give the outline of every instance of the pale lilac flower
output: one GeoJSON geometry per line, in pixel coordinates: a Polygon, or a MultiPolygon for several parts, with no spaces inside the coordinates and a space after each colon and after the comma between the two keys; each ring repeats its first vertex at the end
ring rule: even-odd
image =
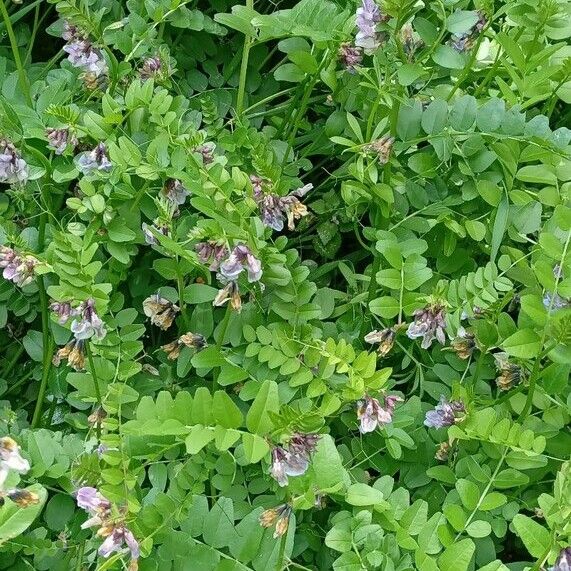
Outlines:
{"type": "Polygon", "coordinates": [[[79,170],[85,175],[95,171],[109,172],[113,166],[107,155],[105,144],[101,142],[91,151],[81,153],[74,159],[79,170]]]}
{"type": "Polygon", "coordinates": [[[46,136],[48,140],[48,148],[49,148],[55,151],[56,155],[62,155],[70,145],[72,150],[78,145],[78,139],[70,133],[69,127],[65,128],[46,128],[46,136]]]}
{"type": "Polygon", "coordinates": [[[363,49],[366,54],[371,54],[380,46],[380,38],[376,28],[377,24],[383,21],[383,16],[379,7],[373,0],[362,0],[362,5],[356,10],[356,25],[358,29],[355,40],[355,45],[363,49]]]}
{"type": "Polygon", "coordinates": [[[80,69],[87,73],[90,73],[97,77],[108,74],[108,67],[101,50],[93,46],[91,42],[86,36],[78,34],[77,29],[72,33],[70,27],[68,30],[64,30],[64,36],[69,37],[68,43],[62,48],[68,55],[68,61],[70,61],[71,65],[80,69]]]}
{"type": "Polygon", "coordinates": [[[16,251],[11,248],[4,246],[0,246],[0,267],[3,268],[3,278],[9,280],[19,287],[24,287],[32,282],[35,276],[35,267],[40,263],[37,259],[30,255],[24,256],[19,255],[16,251]]]}
{"type": "Polygon", "coordinates": [[[28,166],[26,162],[20,155],[12,143],[5,139],[0,139],[0,182],[9,184],[20,183],[25,183],[28,179],[29,174],[28,170],[28,166]]]}
{"type": "Polygon", "coordinates": [[[84,37],[84,36],[79,30],[76,26],[67,21],[64,21],[64,27],[62,35],[62,38],[67,41],[72,41],[70,40],[78,39],[84,37]]]}
{"type": "Polygon", "coordinates": [[[401,402],[403,398],[393,395],[384,397],[384,407],[378,400],[366,395],[357,404],[357,416],[360,421],[360,432],[365,433],[372,432],[378,427],[392,422],[393,413],[397,402],[401,402]]]}
{"type": "Polygon", "coordinates": [[[103,509],[107,510],[111,507],[111,503],[94,487],[85,486],[78,489],[76,496],[76,501],[78,506],[92,514],[103,509]]]}
{"type": "Polygon", "coordinates": [[[265,183],[266,183],[265,179],[257,175],[250,175],[250,181],[252,185],[253,189],[254,197],[257,198],[257,196],[262,194],[264,192],[263,188],[265,183]]]}
{"type": "Polygon", "coordinates": [[[449,402],[444,396],[441,396],[440,403],[436,406],[434,410],[428,411],[425,416],[424,425],[428,427],[437,428],[441,428],[450,426],[463,419],[465,411],[465,407],[462,401],[458,400],[449,402]]]}
{"type": "Polygon", "coordinates": [[[206,165],[211,164],[214,160],[214,154],[215,144],[211,142],[208,142],[201,145],[194,149],[194,153],[195,152],[199,153],[202,157],[203,164],[206,165]]]}
{"type": "Polygon", "coordinates": [[[172,205],[177,206],[183,205],[190,193],[184,186],[180,180],[174,179],[170,179],[166,184],[162,191],[163,194],[172,205]]]}
{"type": "Polygon", "coordinates": [[[272,193],[258,192],[254,187],[254,198],[258,205],[263,223],[267,226],[277,231],[283,230],[285,220],[288,219],[288,230],[294,230],[295,226],[295,221],[308,214],[308,208],[298,200],[313,188],[313,184],[307,184],[286,196],[282,197],[272,193]]]}
{"type": "Polygon", "coordinates": [[[0,440],[0,487],[3,485],[11,469],[21,474],[28,472],[30,468],[29,462],[21,456],[21,450],[18,444],[11,437],[2,437],[0,440]]]}
{"type": "Polygon", "coordinates": [[[225,245],[212,241],[200,242],[195,245],[195,250],[200,261],[204,264],[209,263],[209,269],[212,271],[218,271],[220,264],[229,254],[228,248],[225,245]]]}
{"type": "Polygon", "coordinates": [[[113,528],[110,534],[106,538],[99,548],[98,552],[100,556],[106,558],[115,552],[119,553],[123,551],[123,546],[125,543],[130,553],[132,560],[137,560],[140,555],[140,551],[139,544],[130,530],[123,525],[113,528]]]}
{"type": "Polygon", "coordinates": [[[61,325],[65,325],[70,318],[79,315],[79,310],[72,307],[70,302],[54,302],[50,304],[50,310],[56,314],[58,318],[58,323],[61,325]]]}
{"type": "Polygon", "coordinates": [[[350,43],[346,42],[341,44],[338,53],[338,58],[345,68],[351,73],[355,73],[357,68],[362,62],[363,57],[361,48],[353,46],[350,43]]]}
{"type": "Polygon", "coordinates": [[[550,571],[571,571],[571,546],[562,549],[559,554],[554,566],[550,571]]]}
{"type": "Polygon", "coordinates": [[[272,464],[269,472],[281,487],[288,485],[288,476],[298,476],[304,474],[307,470],[309,466],[311,456],[315,450],[320,436],[315,434],[308,434],[296,433],[291,438],[286,447],[277,446],[272,449],[272,464]]]}
{"type": "Polygon", "coordinates": [[[261,264],[260,260],[255,257],[247,246],[243,244],[238,244],[232,251],[227,259],[220,265],[219,270],[222,281],[236,281],[241,272],[246,269],[248,276],[248,281],[252,283],[260,280],[262,273],[261,264]]]}
{"type": "Polygon", "coordinates": [[[71,325],[71,330],[77,340],[84,340],[89,339],[92,337],[98,341],[103,339],[107,334],[104,323],[97,314],[95,310],[95,303],[93,299],[89,299],[81,303],[77,311],[81,319],[74,319],[71,325]]]}
{"type": "Polygon", "coordinates": [[[412,339],[423,337],[421,345],[422,349],[428,349],[431,345],[434,339],[444,345],[446,341],[445,334],[446,321],[445,320],[445,310],[443,306],[438,304],[432,304],[422,309],[415,311],[414,315],[415,321],[409,325],[407,332],[408,337],[412,339]]]}

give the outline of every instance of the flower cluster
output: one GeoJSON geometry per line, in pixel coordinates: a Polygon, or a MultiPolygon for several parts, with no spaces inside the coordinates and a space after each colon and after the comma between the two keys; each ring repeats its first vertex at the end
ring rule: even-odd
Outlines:
{"type": "Polygon", "coordinates": [[[184,204],[186,200],[190,193],[184,186],[180,180],[174,179],[169,179],[166,184],[162,190],[163,196],[170,202],[172,206],[176,208],[184,204]]]}
{"type": "Polygon", "coordinates": [[[388,395],[384,397],[382,406],[378,399],[365,395],[362,399],[357,402],[357,417],[360,422],[359,430],[362,434],[372,432],[378,427],[391,423],[393,419],[393,414],[397,403],[404,401],[401,397],[394,395],[388,395]]]}
{"type": "Polygon", "coordinates": [[[220,264],[218,278],[224,283],[231,281],[236,281],[243,270],[247,270],[248,280],[251,284],[260,280],[262,275],[261,261],[255,257],[247,246],[243,244],[235,246],[228,257],[220,264]]]}
{"type": "Polygon", "coordinates": [[[414,321],[409,326],[407,332],[408,337],[412,339],[422,337],[421,347],[426,350],[431,346],[434,339],[443,345],[446,343],[445,330],[446,324],[445,317],[446,313],[444,307],[437,303],[432,303],[422,309],[415,311],[414,316],[414,321]]]}
{"type": "Polygon", "coordinates": [[[471,29],[464,33],[459,35],[453,35],[450,40],[450,44],[457,52],[464,52],[472,48],[478,36],[487,24],[487,18],[483,12],[479,11],[478,14],[478,19],[475,25],[471,29]]]}
{"type": "Polygon", "coordinates": [[[283,230],[285,220],[287,219],[289,230],[295,230],[295,221],[307,215],[308,211],[307,207],[299,200],[313,188],[313,184],[307,184],[300,188],[283,197],[273,193],[264,191],[264,180],[254,174],[250,178],[252,183],[254,194],[254,199],[258,206],[261,216],[262,222],[267,226],[277,231],[283,230]]]}
{"type": "Polygon", "coordinates": [[[498,377],[496,379],[496,384],[501,391],[507,391],[523,382],[526,378],[526,374],[524,370],[520,365],[510,362],[508,354],[504,352],[494,353],[494,358],[496,363],[496,367],[499,373],[498,377]]]}
{"type": "Polygon", "coordinates": [[[17,253],[14,249],[4,246],[0,246],[0,268],[3,268],[3,277],[18,286],[23,287],[31,283],[35,277],[35,269],[39,262],[36,258],[30,255],[23,256],[17,253]]]}
{"type": "Polygon", "coordinates": [[[167,353],[167,359],[174,360],[178,358],[183,347],[194,348],[198,350],[202,349],[207,346],[206,339],[202,335],[189,332],[184,334],[174,341],[160,347],[167,353]]]}
{"type": "Polygon", "coordinates": [[[273,536],[276,539],[284,535],[287,531],[289,524],[289,520],[292,513],[292,507],[288,504],[282,504],[274,508],[266,510],[261,514],[259,519],[260,525],[266,529],[275,525],[275,530],[273,536]]]}
{"type": "Polygon", "coordinates": [[[378,160],[381,165],[387,164],[389,160],[391,152],[395,139],[388,135],[386,135],[368,144],[364,147],[365,151],[375,153],[377,156],[378,160]]]}
{"type": "Polygon", "coordinates": [[[62,36],[67,42],[63,49],[68,55],[68,59],[73,66],[82,70],[89,78],[101,78],[108,75],[108,67],[101,51],[93,45],[86,35],[75,26],[65,22],[62,36]]]}
{"type": "Polygon", "coordinates": [[[146,316],[150,318],[151,323],[163,330],[167,330],[172,324],[177,314],[181,310],[178,306],[166,299],[161,297],[159,293],[156,293],[145,299],[143,303],[143,310],[146,316]]]}
{"type": "Polygon", "coordinates": [[[73,151],[79,142],[76,136],[71,131],[69,127],[63,128],[46,128],[46,136],[48,140],[48,148],[54,150],[56,155],[60,155],[64,153],[69,146],[73,151]]]}
{"type": "Polygon", "coordinates": [[[209,269],[216,272],[219,268],[221,263],[229,254],[228,248],[225,245],[212,241],[200,242],[195,245],[195,250],[201,263],[205,264],[209,264],[209,269]]]}
{"type": "Polygon", "coordinates": [[[372,0],[362,0],[362,5],[356,10],[356,25],[358,29],[355,39],[355,45],[363,49],[365,54],[371,54],[381,45],[381,38],[376,25],[387,20],[387,16],[382,13],[379,6],[372,0]]]}
{"type": "Polygon", "coordinates": [[[369,333],[364,337],[364,341],[371,344],[378,344],[377,352],[382,357],[386,356],[392,349],[396,338],[396,331],[392,328],[386,328],[381,331],[375,330],[369,333]]]}
{"type": "Polygon", "coordinates": [[[28,166],[26,162],[20,155],[13,144],[9,141],[5,139],[0,139],[0,182],[9,184],[20,183],[25,183],[28,179],[29,174],[28,170],[28,166]]]}
{"type": "Polygon", "coordinates": [[[82,174],[86,175],[90,173],[99,171],[102,172],[109,172],[113,166],[107,155],[106,145],[101,141],[93,150],[81,153],[75,157],[75,162],[78,169],[82,174]]]}
{"type": "Polygon", "coordinates": [[[98,551],[99,555],[107,559],[113,552],[121,553],[125,551],[124,544],[130,553],[131,559],[129,570],[134,571],[138,568],[138,561],[140,554],[139,544],[133,534],[125,525],[123,517],[115,518],[113,512],[113,507],[110,501],[101,494],[95,487],[83,487],[78,490],[76,498],[77,505],[89,513],[89,517],[81,526],[82,530],[92,527],[99,527],[96,535],[104,539],[98,551]]]}
{"type": "Polygon", "coordinates": [[[349,42],[345,42],[340,45],[338,52],[338,58],[345,68],[351,73],[355,73],[357,67],[361,64],[363,59],[362,50],[360,47],[352,46],[349,42]]]}
{"type": "Polygon", "coordinates": [[[288,476],[298,476],[304,474],[307,470],[309,466],[311,456],[315,450],[320,437],[318,434],[309,434],[295,433],[290,439],[286,447],[278,446],[274,447],[272,451],[272,464],[269,472],[281,487],[288,485],[288,476]]]}
{"type": "Polygon", "coordinates": [[[457,336],[452,340],[451,345],[452,349],[455,351],[459,358],[466,360],[472,355],[476,347],[476,343],[474,335],[468,332],[462,327],[460,327],[457,332],[457,336]]]}
{"type": "Polygon", "coordinates": [[[462,421],[464,419],[466,410],[463,402],[459,400],[451,401],[450,402],[442,395],[439,404],[432,410],[427,412],[425,416],[424,425],[428,427],[437,428],[447,427],[462,421]]]}
{"type": "Polygon", "coordinates": [[[63,347],[58,350],[54,356],[52,361],[55,366],[60,366],[62,359],[67,361],[69,366],[78,371],[84,369],[85,363],[85,342],[92,338],[99,341],[105,337],[107,332],[104,323],[95,310],[95,303],[93,299],[87,299],[74,308],[70,302],[54,302],[50,305],[50,309],[57,315],[59,324],[64,325],[69,319],[73,318],[71,325],[71,330],[74,335],[73,339],[63,347]]]}
{"type": "Polygon", "coordinates": [[[418,34],[414,30],[411,24],[407,23],[402,27],[400,32],[403,49],[409,61],[412,61],[415,53],[423,44],[423,42],[418,34]]]}

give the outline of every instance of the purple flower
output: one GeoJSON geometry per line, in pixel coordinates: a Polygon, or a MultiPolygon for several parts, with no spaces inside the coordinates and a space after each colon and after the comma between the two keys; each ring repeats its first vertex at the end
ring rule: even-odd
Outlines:
{"type": "Polygon", "coordinates": [[[0,182],[11,184],[18,183],[24,183],[29,179],[28,166],[25,160],[21,158],[14,145],[6,139],[0,139],[0,182]]]}
{"type": "Polygon", "coordinates": [[[0,246],[0,268],[3,268],[3,278],[9,280],[19,287],[24,287],[32,282],[35,276],[35,268],[39,263],[37,259],[30,255],[24,256],[19,255],[16,251],[8,247],[0,246]]]}
{"type": "Polygon", "coordinates": [[[448,402],[444,396],[441,396],[440,403],[436,406],[434,410],[428,411],[425,416],[424,425],[428,427],[437,428],[441,428],[450,426],[463,419],[465,411],[465,407],[462,401],[459,400],[448,402]]]}
{"type": "Polygon", "coordinates": [[[139,75],[142,80],[147,80],[151,78],[155,77],[159,75],[161,71],[162,65],[160,57],[156,56],[148,58],[144,60],[143,64],[140,69],[139,75]]]}
{"type": "Polygon", "coordinates": [[[258,205],[263,223],[267,226],[277,231],[283,230],[285,220],[287,219],[289,230],[295,230],[295,221],[308,214],[308,208],[298,200],[313,188],[313,184],[307,184],[286,196],[282,197],[272,193],[266,193],[254,186],[254,198],[258,205]]]}
{"type": "Polygon", "coordinates": [[[556,293],[545,292],[543,299],[543,305],[550,311],[562,309],[566,308],[571,307],[571,300],[562,297],[556,293]]]}
{"type": "Polygon", "coordinates": [[[228,256],[229,252],[226,246],[213,241],[209,241],[207,242],[200,242],[195,245],[195,250],[201,263],[205,264],[209,263],[209,269],[212,271],[217,271],[223,259],[228,256]]]}
{"type": "Polygon", "coordinates": [[[338,58],[345,68],[351,73],[355,73],[357,67],[361,64],[363,57],[361,48],[352,46],[350,43],[346,42],[341,44],[338,53],[338,58]]]}
{"type": "Polygon", "coordinates": [[[571,571],[571,546],[562,549],[559,554],[554,566],[550,571],[571,571]]]}
{"type": "Polygon", "coordinates": [[[21,474],[27,472],[30,468],[29,462],[21,456],[21,450],[18,444],[11,437],[0,438],[0,488],[1,488],[7,477],[11,469],[21,474]]]}
{"type": "Polygon", "coordinates": [[[162,223],[158,218],[154,220],[152,225],[147,225],[149,224],[143,222],[141,226],[145,241],[149,245],[158,245],[159,243],[151,229],[165,236],[169,236],[169,230],[168,226],[162,223]]]}
{"type": "Polygon", "coordinates": [[[103,506],[110,507],[110,502],[105,497],[100,494],[96,488],[85,486],[78,489],[76,496],[77,506],[89,512],[96,512],[103,506]]]}
{"type": "Polygon", "coordinates": [[[204,165],[211,164],[214,160],[214,154],[215,144],[210,142],[201,145],[195,148],[194,151],[202,156],[202,160],[204,165]]]}
{"type": "Polygon", "coordinates": [[[166,184],[162,191],[163,195],[175,206],[179,206],[184,204],[186,200],[190,193],[184,186],[180,180],[174,179],[170,179],[166,184]]]}
{"type": "Polygon", "coordinates": [[[277,446],[272,449],[272,464],[269,472],[281,487],[288,485],[288,476],[298,476],[304,474],[307,470],[309,466],[311,456],[315,450],[320,436],[315,434],[310,434],[294,433],[286,447],[277,446]]]}
{"type": "Polygon", "coordinates": [[[70,318],[78,315],[80,310],[75,309],[71,306],[70,302],[54,302],[50,304],[50,310],[57,314],[59,325],[65,325],[70,318]]]}
{"type": "Polygon", "coordinates": [[[130,530],[123,525],[119,525],[121,526],[113,527],[106,539],[99,548],[98,552],[100,556],[106,558],[115,552],[123,552],[123,544],[126,544],[127,548],[129,549],[132,560],[137,560],[140,555],[140,551],[139,544],[130,530]]]}
{"type": "Polygon", "coordinates": [[[365,433],[372,432],[379,426],[391,423],[394,410],[397,402],[401,402],[403,398],[396,396],[386,396],[384,399],[384,407],[378,400],[366,395],[357,404],[357,416],[360,421],[360,433],[365,433]]]}
{"type": "Polygon", "coordinates": [[[422,349],[428,349],[431,345],[434,339],[444,345],[446,340],[445,335],[445,329],[446,325],[445,316],[445,311],[444,307],[438,304],[431,304],[423,309],[415,311],[414,315],[415,321],[408,326],[407,334],[409,338],[414,339],[419,337],[423,338],[421,345],[422,349]]]}
{"type": "Polygon", "coordinates": [[[94,47],[88,39],[75,39],[64,45],[63,49],[68,55],[68,60],[73,66],[81,69],[85,72],[91,73],[98,77],[103,75],[107,75],[108,69],[107,64],[100,50],[94,47]]]}
{"type": "Polygon", "coordinates": [[[89,299],[81,303],[77,311],[81,319],[74,319],[71,325],[71,330],[77,340],[84,340],[89,339],[92,337],[97,340],[102,340],[106,335],[106,331],[104,323],[97,314],[95,310],[95,303],[93,299],[89,299]]]}
{"type": "Polygon", "coordinates": [[[55,151],[56,155],[60,155],[64,153],[69,145],[73,149],[77,146],[78,142],[77,138],[73,135],[71,135],[69,127],[64,128],[46,128],[46,136],[48,140],[48,148],[49,148],[55,151]]]}
{"type": "Polygon", "coordinates": [[[371,54],[380,46],[380,39],[376,27],[383,19],[379,6],[372,0],[362,0],[362,5],[356,10],[356,25],[358,29],[355,40],[355,45],[363,49],[366,54],[371,54]]]}
{"type": "Polygon", "coordinates": [[[253,255],[248,247],[243,244],[238,244],[232,251],[227,259],[219,266],[219,271],[224,281],[236,281],[243,269],[247,269],[248,281],[251,283],[259,281],[262,275],[261,262],[253,255]]]}
{"type": "Polygon", "coordinates": [[[112,164],[107,156],[105,144],[101,142],[91,151],[80,153],[75,159],[76,165],[81,172],[85,175],[95,171],[109,172],[112,168],[112,164]]]}

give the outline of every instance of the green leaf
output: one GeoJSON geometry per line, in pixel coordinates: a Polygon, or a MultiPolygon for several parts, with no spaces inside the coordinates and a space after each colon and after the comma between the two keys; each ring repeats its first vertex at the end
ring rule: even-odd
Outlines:
{"type": "Polygon", "coordinates": [[[446,124],[448,115],[448,105],[444,100],[436,99],[430,103],[422,115],[421,124],[424,131],[428,134],[436,134],[441,132],[444,128],[446,124]]]}
{"type": "Polygon", "coordinates": [[[449,119],[452,127],[458,131],[467,131],[471,129],[475,122],[477,110],[477,101],[473,96],[465,95],[456,100],[450,112],[449,119]]]}
{"type": "Polygon", "coordinates": [[[196,454],[206,446],[210,442],[214,439],[215,436],[214,429],[200,425],[196,425],[191,427],[189,434],[185,440],[186,450],[188,454],[196,454]]]}
{"type": "Polygon", "coordinates": [[[457,10],[448,17],[446,24],[447,29],[451,34],[460,35],[469,32],[479,20],[479,14],[475,11],[457,10]]]}
{"type": "Polygon", "coordinates": [[[488,536],[491,534],[492,530],[490,523],[482,520],[477,520],[470,523],[466,529],[468,535],[473,538],[483,538],[488,536]]]}
{"type": "Polygon", "coordinates": [[[231,498],[220,497],[204,519],[203,539],[210,546],[216,548],[226,547],[233,541],[235,536],[234,521],[234,507],[231,498]]]}
{"type": "Polygon", "coordinates": [[[334,550],[343,553],[351,551],[352,547],[352,532],[342,524],[337,524],[327,532],[325,539],[325,545],[334,550]]]}
{"type": "Polygon", "coordinates": [[[242,425],[243,419],[242,413],[238,407],[226,392],[219,390],[214,393],[212,405],[212,410],[214,421],[219,425],[225,428],[238,428],[242,425]]]}
{"type": "Polygon", "coordinates": [[[249,431],[253,433],[263,435],[268,433],[274,426],[269,416],[268,412],[278,413],[279,409],[279,403],[278,386],[274,381],[266,380],[262,385],[247,414],[246,419],[246,425],[249,431]]]}
{"type": "Polygon", "coordinates": [[[431,57],[435,63],[447,69],[462,69],[465,64],[465,57],[451,47],[446,45],[439,45],[431,57]]]}
{"type": "Polygon", "coordinates": [[[257,463],[269,452],[270,448],[266,440],[256,434],[244,433],[242,436],[242,440],[245,457],[249,463],[257,463]]]}
{"type": "Polygon", "coordinates": [[[492,231],[491,249],[490,256],[490,261],[494,262],[500,248],[507,226],[509,211],[509,200],[505,192],[497,209],[492,231]]]}
{"type": "Polygon", "coordinates": [[[397,122],[397,132],[398,136],[401,140],[406,141],[413,139],[419,135],[421,127],[422,107],[420,101],[415,101],[413,100],[400,107],[397,122]]]}
{"type": "Polygon", "coordinates": [[[549,531],[544,527],[529,517],[522,514],[517,514],[512,521],[513,527],[523,542],[528,551],[534,558],[538,558],[548,552],[551,545],[551,536],[549,531]]]}
{"type": "Polygon", "coordinates": [[[378,490],[366,484],[361,483],[357,483],[350,486],[347,491],[346,500],[350,505],[359,506],[373,506],[379,504],[384,503],[383,494],[378,490]]]}
{"type": "Polygon", "coordinates": [[[364,571],[365,567],[362,566],[359,557],[356,553],[352,552],[343,553],[343,554],[333,562],[333,569],[336,571],[364,571]]]}
{"type": "Polygon", "coordinates": [[[465,479],[459,479],[456,483],[456,488],[457,490],[463,505],[469,510],[474,510],[476,507],[480,497],[480,491],[477,485],[470,481],[465,479]]]}
{"type": "Polygon", "coordinates": [[[475,551],[475,545],[471,539],[464,539],[449,546],[438,559],[438,565],[441,571],[467,571],[475,551]]]}
{"type": "Polygon", "coordinates": [[[521,329],[503,341],[502,346],[506,353],[517,358],[532,358],[537,356],[541,349],[541,339],[537,333],[530,329],[521,329]]]}

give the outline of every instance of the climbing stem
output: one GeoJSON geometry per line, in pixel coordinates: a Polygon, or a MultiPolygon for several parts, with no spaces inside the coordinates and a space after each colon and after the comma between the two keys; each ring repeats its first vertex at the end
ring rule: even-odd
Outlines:
{"type": "MultiPolygon", "coordinates": [[[[239,117],[243,110],[246,86],[249,57],[250,50],[254,40],[250,34],[246,34],[244,40],[241,65],[240,70],[239,83],[237,96],[236,111],[237,116],[239,117]]],[[[253,10],[253,0],[246,0],[246,8],[249,10],[253,10]]]]}

